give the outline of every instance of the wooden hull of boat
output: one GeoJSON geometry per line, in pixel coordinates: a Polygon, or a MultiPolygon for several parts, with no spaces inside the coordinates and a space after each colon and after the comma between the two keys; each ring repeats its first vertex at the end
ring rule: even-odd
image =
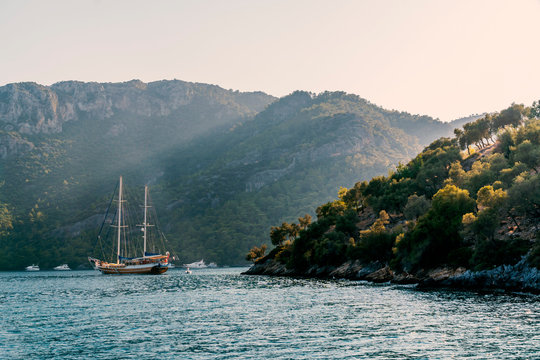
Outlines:
{"type": "Polygon", "coordinates": [[[168,266],[159,266],[156,265],[152,266],[137,266],[115,267],[102,267],[98,266],[97,269],[104,274],[160,274],[164,273],[168,270],[168,266]]]}

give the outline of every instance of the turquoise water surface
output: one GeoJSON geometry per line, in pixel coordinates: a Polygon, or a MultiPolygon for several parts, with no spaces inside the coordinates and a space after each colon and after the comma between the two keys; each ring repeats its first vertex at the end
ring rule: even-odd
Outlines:
{"type": "Polygon", "coordinates": [[[481,293],[455,291],[419,291],[412,287],[341,280],[309,280],[240,275],[244,268],[194,270],[190,276],[180,269],[173,269],[163,275],[106,276],[94,271],[51,272],[0,272],[0,358],[8,359],[326,359],[540,359],[540,296],[528,294],[481,293]]]}

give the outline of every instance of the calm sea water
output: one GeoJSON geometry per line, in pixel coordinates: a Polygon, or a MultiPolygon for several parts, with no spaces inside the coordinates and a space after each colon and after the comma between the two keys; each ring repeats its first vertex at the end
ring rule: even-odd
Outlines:
{"type": "Polygon", "coordinates": [[[348,281],[303,280],[239,275],[242,269],[194,270],[191,276],[176,268],[161,276],[106,276],[93,271],[51,272],[45,271],[34,273],[14,272],[0,273],[0,358],[5,359],[172,359],[453,359],[540,359],[540,296],[526,294],[480,293],[452,291],[419,291],[409,287],[348,281]]]}

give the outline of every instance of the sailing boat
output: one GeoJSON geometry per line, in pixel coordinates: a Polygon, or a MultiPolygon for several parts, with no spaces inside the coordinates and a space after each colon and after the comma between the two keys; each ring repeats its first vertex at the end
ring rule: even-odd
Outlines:
{"type": "MultiPolygon", "coordinates": [[[[88,258],[94,269],[98,270],[104,274],[161,274],[167,271],[169,266],[169,251],[163,255],[159,253],[151,253],[147,252],[147,233],[148,227],[152,226],[147,221],[148,199],[148,187],[145,185],[144,208],[144,216],[141,230],[143,233],[143,249],[141,257],[127,257],[128,244],[126,240],[128,231],[123,219],[124,202],[123,197],[123,186],[122,177],[120,177],[119,183],[117,216],[116,229],[116,262],[109,262],[90,257],[88,258]],[[124,239],[124,249],[121,249],[121,240],[124,239]]],[[[108,216],[106,214],[104,222],[108,216]]]]}

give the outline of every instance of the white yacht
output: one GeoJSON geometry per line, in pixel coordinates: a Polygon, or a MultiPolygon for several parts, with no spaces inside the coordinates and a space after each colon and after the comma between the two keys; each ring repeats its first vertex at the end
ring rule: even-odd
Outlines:
{"type": "Polygon", "coordinates": [[[24,269],[27,271],[39,271],[40,269],[38,265],[33,265],[35,264],[28,266],[24,269]]]}
{"type": "Polygon", "coordinates": [[[204,262],[204,260],[199,260],[201,261],[191,263],[189,264],[184,264],[183,267],[190,268],[198,269],[207,268],[207,266],[204,262]]]}
{"type": "Polygon", "coordinates": [[[64,264],[54,267],[54,270],[61,271],[69,271],[71,270],[67,264],[64,264]]]}

